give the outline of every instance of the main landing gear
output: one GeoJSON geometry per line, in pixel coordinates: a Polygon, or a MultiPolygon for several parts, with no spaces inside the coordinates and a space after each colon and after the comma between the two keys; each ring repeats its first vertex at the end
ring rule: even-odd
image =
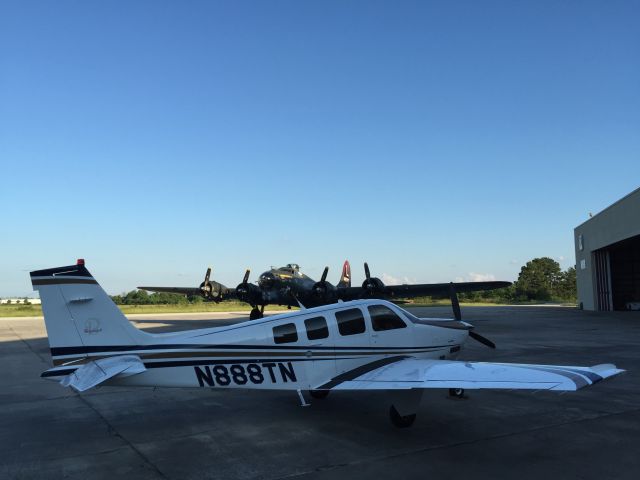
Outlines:
{"type": "Polygon", "coordinates": [[[252,320],[263,318],[263,315],[265,306],[263,305],[259,307],[254,305],[249,315],[249,319],[252,320]]]}
{"type": "Polygon", "coordinates": [[[449,391],[449,396],[453,398],[456,398],[461,399],[465,398],[465,390],[462,388],[450,388],[449,391]]]}
{"type": "Polygon", "coordinates": [[[389,410],[389,414],[391,422],[395,427],[400,428],[405,428],[409,427],[414,424],[416,417],[416,413],[403,416],[398,412],[394,405],[392,405],[389,410]]]}
{"type": "Polygon", "coordinates": [[[416,413],[419,407],[423,391],[420,389],[410,389],[408,390],[394,391],[392,398],[392,403],[389,410],[389,415],[391,423],[398,428],[406,428],[412,426],[416,418],[416,413]]]}

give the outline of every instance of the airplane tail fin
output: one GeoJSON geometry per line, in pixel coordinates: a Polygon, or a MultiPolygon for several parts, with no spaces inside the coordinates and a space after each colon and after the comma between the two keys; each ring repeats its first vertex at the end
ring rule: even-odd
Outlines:
{"type": "Polygon", "coordinates": [[[351,274],[350,265],[347,259],[345,261],[343,265],[342,272],[340,280],[337,285],[339,287],[351,287],[351,274]]]}
{"type": "Polygon", "coordinates": [[[41,270],[30,272],[31,280],[34,289],[39,291],[52,356],[63,355],[72,350],[76,353],[86,353],[92,349],[86,347],[100,347],[124,345],[141,345],[149,342],[151,335],[134,327],[122,313],[85,267],[84,260],[80,259],[76,265],[41,270]]]}

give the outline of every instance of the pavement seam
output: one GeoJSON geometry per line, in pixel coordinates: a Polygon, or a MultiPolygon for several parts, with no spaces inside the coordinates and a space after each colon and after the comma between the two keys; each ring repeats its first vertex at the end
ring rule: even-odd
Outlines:
{"type": "Polygon", "coordinates": [[[82,395],[78,394],[77,397],[99,416],[98,417],[107,425],[109,432],[121,440],[134,452],[143,460],[148,467],[157,474],[160,478],[169,480],[168,477],[148,458],[131,442],[120,433],[116,429],[108,420],[105,416],[101,414],[99,410],[91,404],[92,403],[82,395]]]}
{"type": "Polygon", "coordinates": [[[340,469],[340,468],[360,465],[366,463],[377,461],[383,461],[421,453],[476,444],[484,441],[500,439],[539,431],[584,422],[588,422],[600,419],[605,418],[632,413],[640,412],[640,407],[622,412],[608,413],[591,417],[546,425],[516,432],[512,432],[460,442],[443,445],[437,445],[429,447],[411,450],[381,457],[361,459],[356,461],[339,464],[320,466],[306,472],[289,474],[275,477],[269,477],[273,480],[298,478],[311,474],[340,469]]]}

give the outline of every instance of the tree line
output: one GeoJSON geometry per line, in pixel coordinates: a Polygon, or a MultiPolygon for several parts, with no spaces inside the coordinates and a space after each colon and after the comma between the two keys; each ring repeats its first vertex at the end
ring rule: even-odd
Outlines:
{"type": "Polygon", "coordinates": [[[517,280],[510,286],[505,288],[491,291],[471,292],[458,295],[460,299],[466,301],[492,301],[510,303],[540,301],[550,301],[573,302],[577,301],[577,295],[576,272],[575,267],[571,267],[566,270],[562,271],[558,262],[548,257],[534,258],[522,266],[517,280]]]}
{"type": "Polygon", "coordinates": [[[140,305],[179,304],[201,303],[203,300],[202,296],[196,295],[187,297],[187,296],[179,294],[159,292],[149,293],[144,290],[133,290],[123,294],[111,296],[112,300],[119,305],[140,305]]]}

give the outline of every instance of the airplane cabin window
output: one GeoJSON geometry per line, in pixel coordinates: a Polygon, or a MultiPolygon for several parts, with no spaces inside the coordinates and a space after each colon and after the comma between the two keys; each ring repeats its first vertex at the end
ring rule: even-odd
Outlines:
{"type": "Polygon", "coordinates": [[[329,336],[328,328],[327,323],[325,318],[321,316],[317,317],[310,318],[304,321],[308,340],[314,340],[326,338],[329,336]]]}
{"type": "Polygon", "coordinates": [[[280,325],[273,328],[273,334],[275,343],[278,344],[295,342],[298,340],[298,336],[295,324],[293,323],[288,323],[286,324],[280,325]]]}
{"type": "Polygon", "coordinates": [[[395,329],[406,328],[405,322],[391,309],[383,305],[370,305],[368,309],[371,317],[372,325],[374,331],[383,331],[395,329]]]}
{"type": "Polygon", "coordinates": [[[336,312],[335,314],[337,321],[340,334],[344,336],[364,333],[366,328],[362,311],[358,308],[345,310],[336,312]]]}

